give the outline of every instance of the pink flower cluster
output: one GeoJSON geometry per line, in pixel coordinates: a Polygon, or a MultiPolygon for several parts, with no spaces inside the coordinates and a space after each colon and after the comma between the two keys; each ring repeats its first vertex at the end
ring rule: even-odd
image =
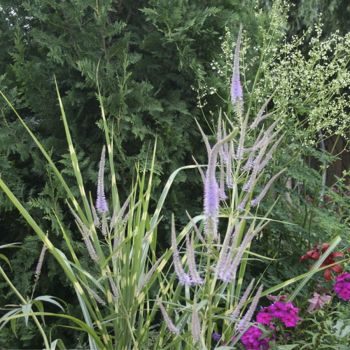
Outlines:
{"type": "MultiPolygon", "coordinates": [[[[299,321],[299,317],[298,315],[299,309],[294,306],[291,302],[276,301],[276,302],[269,306],[261,309],[256,318],[257,323],[269,326],[270,329],[274,331],[276,330],[275,322],[279,320],[282,322],[285,327],[295,327],[299,321]]],[[[262,338],[263,334],[262,330],[255,326],[251,326],[244,334],[241,338],[241,341],[244,346],[246,350],[268,350],[271,338],[262,338]]]]}
{"type": "Polygon", "coordinates": [[[278,301],[268,307],[263,308],[257,315],[257,322],[263,324],[268,325],[274,329],[274,321],[279,320],[287,327],[295,327],[299,319],[298,315],[299,309],[294,306],[291,302],[284,302],[278,301]]]}
{"type": "Polygon", "coordinates": [[[262,340],[262,334],[263,334],[262,330],[255,326],[252,326],[247,330],[241,338],[241,341],[245,347],[246,350],[268,350],[269,348],[269,338],[263,338],[262,340]]]}
{"type": "Polygon", "coordinates": [[[337,276],[336,281],[334,285],[334,290],[338,296],[340,298],[344,300],[345,301],[349,301],[350,299],[350,273],[344,273],[342,274],[337,276]]]}

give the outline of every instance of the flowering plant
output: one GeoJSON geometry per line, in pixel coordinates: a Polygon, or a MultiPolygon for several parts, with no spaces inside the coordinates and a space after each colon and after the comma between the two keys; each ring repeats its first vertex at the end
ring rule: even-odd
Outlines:
{"type": "Polygon", "coordinates": [[[267,325],[274,330],[276,327],[276,321],[280,321],[286,327],[295,327],[299,320],[298,312],[299,314],[299,309],[290,302],[284,302],[278,301],[267,307],[265,307],[258,313],[256,318],[257,322],[262,324],[267,325]]]}
{"type": "Polygon", "coordinates": [[[277,301],[267,307],[263,307],[256,315],[256,325],[251,326],[241,337],[241,341],[246,350],[266,350],[270,349],[270,342],[276,339],[283,327],[288,327],[292,328],[296,326],[299,320],[299,309],[290,302],[277,301]],[[267,326],[272,336],[266,336],[262,330],[262,326],[267,326]]]}
{"type": "MultiPolygon", "coordinates": [[[[331,252],[321,265],[321,267],[323,267],[334,264],[336,265],[334,265],[324,270],[324,277],[326,281],[330,281],[333,277],[332,272],[336,273],[337,274],[342,272],[343,270],[342,266],[340,264],[335,264],[335,259],[344,256],[343,252],[337,251],[335,252],[331,252]]],[[[321,256],[322,254],[326,252],[330,245],[328,243],[324,243],[321,245],[316,245],[312,250],[308,251],[305,255],[301,256],[300,261],[311,260],[318,260],[321,256]]]]}
{"type": "Polygon", "coordinates": [[[246,350],[266,350],[270,349],[270,347],[269,343],[270,339],[265,337],[263,337],[263,332],[259,327],[255,326],[251,326],[244,334],[241,339],[242,344],[244,345],[246,350]]]}
{"type": "Polygon", "coordinates": [[[336,281],[334,285],[334,290],[338,296],[340,298],[344,300],[345,301],[349,301],[350,299],[350,273],[344,273],[342,274],[337,276],[336,281]]]}

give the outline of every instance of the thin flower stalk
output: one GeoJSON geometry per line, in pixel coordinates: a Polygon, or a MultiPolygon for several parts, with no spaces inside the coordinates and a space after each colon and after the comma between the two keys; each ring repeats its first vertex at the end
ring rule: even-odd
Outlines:
{"type": "Polygon", "coordinates": [[[236,272],[245,251],[248,246],[251,242],[256,233],[257,232],[253,232],[249,233],[249,231],[245,236],[235,255],[232,260],[228,259],[228,261],[225,267],[224,268],[224,272],[222,276],[222,280],[226,282],[230,282],[235,280],[236,276],[236,272]]]}
{"type": "Polygon", "coordinates": [[[90,231],[71,207],[70,205],[69,207],[71,212],[75,219],[76,224],[81,234],[89,255],[93,261],[97,262],[98,261],[98,257],[96,252],[91,241],[91,233],[90,231]]]}
{"type": "Polygon", "coordinates": [[[265,186],[258,196],[251,201],[251,206],[254,207],[258,205],[263,199],[272,185],[275,181],[286,169],[283,169],[272,177],[265,186]]]}
{"type": "MultiPolygon", "coordinates": [[[[220,160],[220,164],[221,162],[227,166],[227,163],[230,156],[229,149],[229,144],[228,142],[223,144],[219,151],[220,160]]],[[[221,115],[219,115],[218,127],[217,136],[217,142],[221,141],[221,140],[226,138],[227,136],[226,128],[225,128],[224,124],[221,119],[221,115]]]]}
{"type": "Polygon", "coordinates": [[[201,167],[193,156],[192,157],[192,158],[194,162],[197,167],[197,169],[201,177],[203,183],[205,183],[205,176],[203,170],[202,171],[201,167]]]}
{"type": "Polygon", "coordinates": [[[105,215],[103,215],[101,220],[102,222],[101,229],[102,235],[106,237],[108,234],[108,226],[107,219],[105,215]]]}
{"type": "Polygon", "coordinates": [[[235,154],[233,142],[231,142],[233,141],[229,142],[229,155],[227,160],[226,175],[226,183],[228,188],[233,188],[233,180],[232,163],[232,159],[236,158],[235,157],[235,154]]]}
{"type": "Polygon", "coordinates": [[[158,301],[158,305],[161,312],[164,320],[170,332],[176,335],[178,335],[180,334],[180,330],[175,326],[173,322],[169,316],[162,303],[159,299],[158,301]]]}
{"type": "Polygon", "coordinates": [[[273,115],[273,112],[270,113],[262,114],[259,119],[257,117],[249,127],[249,129],[253,130],[254,129],[263,121],[272,115],[273,115]]]}
{"type": "Polygon", "coordinates": [[[220,201],[224,201],[228,198],[225,191],[225,176],[226,178],[225,169],[225,165],[222,158],[220,158],[220,175],[219,192],[219,197],[220,201]]]}
{"type": "Polygon", "coordinates": [[[182,265],[180,258],[179,253],[177,246],[176,240],[175,221],[173,216],[172,219],[171,238],[171,242],[173,254],[173,261],[175,272],[177,276],[180,283],[181,284],[186,286],[190,286],[192,285],[192,281],[191,276],[186,273],[185,272],[182,265]]]}
{"type": "Polygon", "coordinates": [[[209,141],[203,130],[197,120],[195,119],[196,124],[199,129],[204,143],[206,148],[207,154],[209,155],[211,151],[211,147],[210,146],[209,141]]]}
{"type": "Polygon", "coordinates": [[[92,289],[90,287],[86,286],[86,288],[88,292],[91,296],[92,298],[96,300],[96,302],[103,306],[107,305],[106,304],[104,300],[92,289]]]}
{"type": "Polygon", "coordinates": [[[273,131],[278,123],[279,121],[277,120],[273,122],[265,132],[261,133],[254,144],[252,148],[252,150],[257,151],[257,150],[268,146],[276,136],[277,135],[278,135],[280,131],[278,130],[273,133],[273,131]]]}
{"type": "Polygon", "coordinates": [[[252,290],[255,280],[256,279],[253,279],[248,286],[245,291],[239,302],[230,316],[230,318],[232,322],[236,322],[238,318],[242,308],[246,302],[252,290]]]}
{"type": "Polygon", "coordinates": [[[252,301],[250,306],[248,310],[241,321],[239,323],[237,327],[237,329],[240,333],[241,332],[245,331],[249,324],[255,312],[263,290],[263,285],[261,285],[258,290],[252,301]]]}
{"type": "Polygon", "coordinates": [[[81,234],[86,247],[89,255],[92,260],[96,262],[99,260],[96,252],[90,239],[90,232],[84,224],[81,227],[81,225],[76,219],[76,223],[79,230],[81,234]]]}
{"type": "Polygon", "coordinates": [[[151,268],[144,276],[140,278],[137,290],[137,294],[139,294],[146,285],[147,285],[151,278],[154,274],[159,265],[162,260],[162,258],[159,258],[153,265],[151,268]]]}
{"type": "Polygon", "coordinates": [[[252,151],[249,156],[248,159],[245,164],[243,168],[244,171],[248,172],[253,169],[254,163],[255,153],[256,152],[252,151]]]}
{"type": "Polygon", "coordinates": [[[246,133],[247,121],[247,117],[243,122],[241,126],[240,132],[240,136],[236,154],[236,158],[239,162],[240,161],[243,159],[244,151],[244,145],[246,133]]]}
{"type": "Polygon", "coordinates": [[[38,281],[41,273],[44,260],[47,249],[46,245],[43,245],[36,267],[34,275],[35,277],[35,284],[38,281]]]}
{"type": "Polygon", "coordinates": [[[259,166],[259,170],[258,171],[260,172],[265,168],[268,163],[272,158],[273,154],[278,146],[282,140],[283,138],[283,134],[272,146],[269,151],[266,155],[264,159],[262,161],[259,166]]]}
{"type": "Polygon", "coordinates": [[[95,206],[98,213],[103,214],[107,213],[108,211],[108,205],[105,197],[104,188],[104,178],[105,158],[105,147],[103,147],[101,154],[101,158],[100,160],[98,178],[97,191],[97,195],[96,204],[95,206]]]}
{"type": "Polygon", "coordinates": [[[193,285],[199,285],[205,283],[199,274],[199,273],[196,266],[194,249],[193,236],[190,241],[188,234],[186,236],[186,242],[187,258],[189,269],[190,277],[193,285]]]}
{"type": "Polygon", "coordinates": [[[93,217],[93,220],[95,228],[100,228],[101,222],[100,224],[100,220],[98,216],[94,205],[92,203],[91,205],[91,209],[93,217]]]}
{"type": "Polygon", "coordinates": [[[195,232],[200,241],[201,241],[204,245],[205,241],[201,233],[193,219],[186,210],[187,217],[188,217],[195,232]]]}
{"type": "MultiPolygon", "coordinates": [[[[217,141],[220,141],[223,137],[224,130],[223,129],[223,121],[222,123],[221,113],[220,113],[218,118],[217,135],[217,141]]],[[[220,152],[221,155],[223,150],[223,149],[221,149],[220,152]]]]}
{"type": "Polygon", "coordinates": [[[192,308],[191,327],[191,332],[193,339],[195,343],[200,343],[201,333],[200,321],[198,312],[197,307],[195,301],[192,308]]]}
{"type": "Polygon", "coordinates": [[[244,211],[247,205],[249,197],[250,196],[248,192],[239,204],[238,203],[237,210],[241,212],[244,211]]]}
{"type": "Polygon", "coordinates": [[[216,272],[217,278],[223,281],[224,281],[225,269],[228,264],[229,258],[230,260],[231,251],[233,244],[232,239],[233,233],[232,233],[228,235],[227,234],[221,247],[221,248],[216,268],[216,272]]]}
{"type": "Polygon", "coordinates": [[[241,231],[242,220],[231,230],[228,230],[229,234],[227,234],[222,245],[217,265],[216,272],[218,278],[224,282],[228,282],[226,275],[228,266],[229,266],[234,254],[235,248],[237,244],[238,236],[240,236],[236,233],[241,231]]]}
{"type": "Polygon", "coordinates": [[[260,149],[263,144],[264,141],[265,143],[265,137],[264,139],[265,134],[266,133],[262,130],[261,129],[255,141],[253,146],[251,147],[249,151],[251,152],[252,151],[254,152],[260,149]]]}
{"type": "Polygon", "coordinates": [[[271,113],[265,114],[264,113],[273,96],[273,93],[265,102],[260,109],[257,114],[256,117],[252,123],[249,127],[249,129],[253,130],[254,129],[264,120],[270,115],[271,115],[271,113]]]}
{"type": "Polygon", "coordinates": [[[240,51],[242,32],[242,26],[240,26],[240,27],[236,43],[233,65],[233,69],[231,81],[231,101],[233,105],[238,105],[236,106],[241,108],[241,106],[238,106],[242,103],[243,99],[243,91],[240,79],[240,51]]]}
{"type": "MultiPolygon", "coordinates": [[[[263,229],[265,225],[257,227],[251,225],[249,229],[246,233],[239,247],[237,249],[233,248],[236,247],[238,243],[238,235],[235,235],[234,238],[231,249],[232,249],[231,258],[224,270],[226,274],[224,276],[225,280],[229,282],[235,280],[236,276],[236,272],[238,267],[241,262],[244,253],[247,248],[250,244],[253,238],[263,229]],[[233,256],[232,252],[236,252],[234,256],[233,256]]],[[[240,225],[238,230],[237,228],[237,232],[241,231],[240,230],[240,225]]],[[[242,225],[242,222],[239,224],[242,225]]]]}
{"type": "Polygon", "coordinates": [[[131,193],[125,201],[120,209],[117,206],[113,212],[112,217],[110,221],[110,231],[112,231],[115,227],[118,222],[124,218],[125,214],[126,211],[130,203],[132,196],[133,193],[131,193]]]}
{"type": "Polygon", "coordinates": [[[117,287],[112,277],[110,276],[108,276],[109,283],[111,287],[112,293],[115,300],[117,299],[119,294],[118,291],[117,287]]]}
{"type": "MultiPolygon", "coordinates": [[[[259,153],[255,159],[254,159],[252,171],[250,176],[247,182],[243,185],[242,190],[248,194],[249,194],[253,191],[260,168],[260,164],[268,146],[268,144],[266,144],[260,149],[259,153]]],[[[246,200],[248,199],[247,197],[246,200]]]]}

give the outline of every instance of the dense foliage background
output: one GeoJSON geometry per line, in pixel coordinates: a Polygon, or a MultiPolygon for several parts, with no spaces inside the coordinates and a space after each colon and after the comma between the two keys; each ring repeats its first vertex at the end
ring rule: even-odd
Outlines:
{"type": "MultiPolygon", "coordinates": [[[[170,173],[180,166],[193,163],[192,154],[200,162],[205,156],[195,118],[210,135],[215,120],[209,114],[220,106],[220,98],[209,90],[211,86],[221,87],[221,97],[228,99],[227,80],[220,81],[212,67],[222,59],[222,41],[232,42],[242,22],[251,48],[266,47],[264,32],[273,19],[280,28],[281,36],[275,34],[268,39],[277,47],[284,41],[283,33],[289,39],[318,23],[321,12],[324,25],[320,40],[325,39],[338,29],[341,36],[348,33],[350,6],[346,0],[305,0],[292,3],[289,12],[276,19],[270,18],[277,1],[201,0],[94,1],[86,0],[55,1],[51,0],[12,1],[0,0],[0,35],[3,48],[0,53],[0,81],[2,90],[53,156],[75,191],[71,169],[54,86],[54,75],[58,81],[87,187],[94,197],[98,161],[103,141],[96,91],[99,82],[110,126],[114,128],[118,187],[126,194],[130,187],[137,163],[147,168],[153,144],[157,138],[156,184],[164,181],[170,173]]],[[[334,137],[330,127],[326,132],[326,145],[322,148],[318,142],[304,142],[317,137],[318,128],[295,139],[290,134],[284,147],[289,152],[280,152],[275,162],[291,164],[287,176],[294,187],[293,198],[289,198],[283,180],[276,189],[283,199],[274,212],[275,220],[290,220],[294,225],[275,223],[259,241],[258,252],[280,259],[270,267],[266,284],[272,284],[282,276],[292,275],[303,270],[296,265],[283,263],[288,258],[295,261],[310,242],[325,241],[334,234],[347,230],[350,203],[345,180],[339,180],[337,185],[341,193],[322,187],[322,168],[337,164],[328,174],[326,183],[331,186],[348,166],[346,156],[334,156],[347,147],[346,130],[334,137]],[[332,199],[327,202],[314,193],[321,193],[332,199]]],[[[0,141],[0,175],[53,238],[58,230],[50,208],[55,208],[60,217],[69,222],[63,193],[39,152],[7,105],[1,100],[0,141]]],[[[9,252],[14,270],[22,272],[14,276],[15,283],[24,294],[30,292],[34,269],[41,248],[38,242],[2,193],[0,193],[0,219],[1,243],[18,241],[23,243],[19,250],[9,252]]],[[[168,211],[178,211],[178,220],[185,219],[185,209],[193,213],[201,211],[202,199],[200,176],[189,173],[178,178],[167,204],[168,211]]],[[[56,286],[67,283],[49,258],[44,270],[45,278],[40,287],[43,293],[54,294],[67,300],[70,292],[56,286]]],[[[36,330],[18,329],[18,339],[3,329],[0,333],[0,346],[27,348],[36,346],[36,330]]],[[[304,95],[296,95],[297,102],[283,100],[283,93],[277,92],[274,103],[300,120],[312,112],[316,97],[302,110],[290,110],[293,106],[302,104],[304,95]]],[[[259,64],[253,49],[245,53],[246,70],[245,83],[250,87],[259,64]]],[[[0,282],[0,305],[10,303],[12,297],[4,283],[0,282]]],[[[272,64],[275,57],[271,56],[261,74],[265,79],[274,68],[272,64]]],[[[168,244],[169,221],[162,226],[165,234],[160,236],[160,245],[168,244]]],[[[276,80],[265,80],[265,94],[274,92],[276,80]]],[[[300,46],[301,53],[310,50],[310,45],[307,39],[300,46]]],[[[276,67],[276,74],[283,89],[283,74],[276,67]]],[[[257,93],[256,100],[266,97],[257,93]]],[[[319,87],[317,80],[312,87],[319,87]]],[[[303,93],[309,93],[310,85],[303,93]]]]}

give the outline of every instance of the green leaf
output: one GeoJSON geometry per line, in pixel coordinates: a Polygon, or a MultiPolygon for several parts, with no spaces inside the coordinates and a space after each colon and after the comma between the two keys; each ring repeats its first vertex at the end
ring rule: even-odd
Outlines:
{"type": "Polygon", "coordinates": [[[32,303],[28,303],[21,306],[21,307],[26,326],[28,326],[28,323],[29,317],[32,312],[32,303]]]}
{"type": "Polygon", "coordinates": [[[58,307],[63,311],[64,311],[64,309],[55,299],[54,301],[55,297],[47,295],[43,295],[45,296],[40,296],[35,298],[34,301],[43,301],[56,305],[58,307]]]}

